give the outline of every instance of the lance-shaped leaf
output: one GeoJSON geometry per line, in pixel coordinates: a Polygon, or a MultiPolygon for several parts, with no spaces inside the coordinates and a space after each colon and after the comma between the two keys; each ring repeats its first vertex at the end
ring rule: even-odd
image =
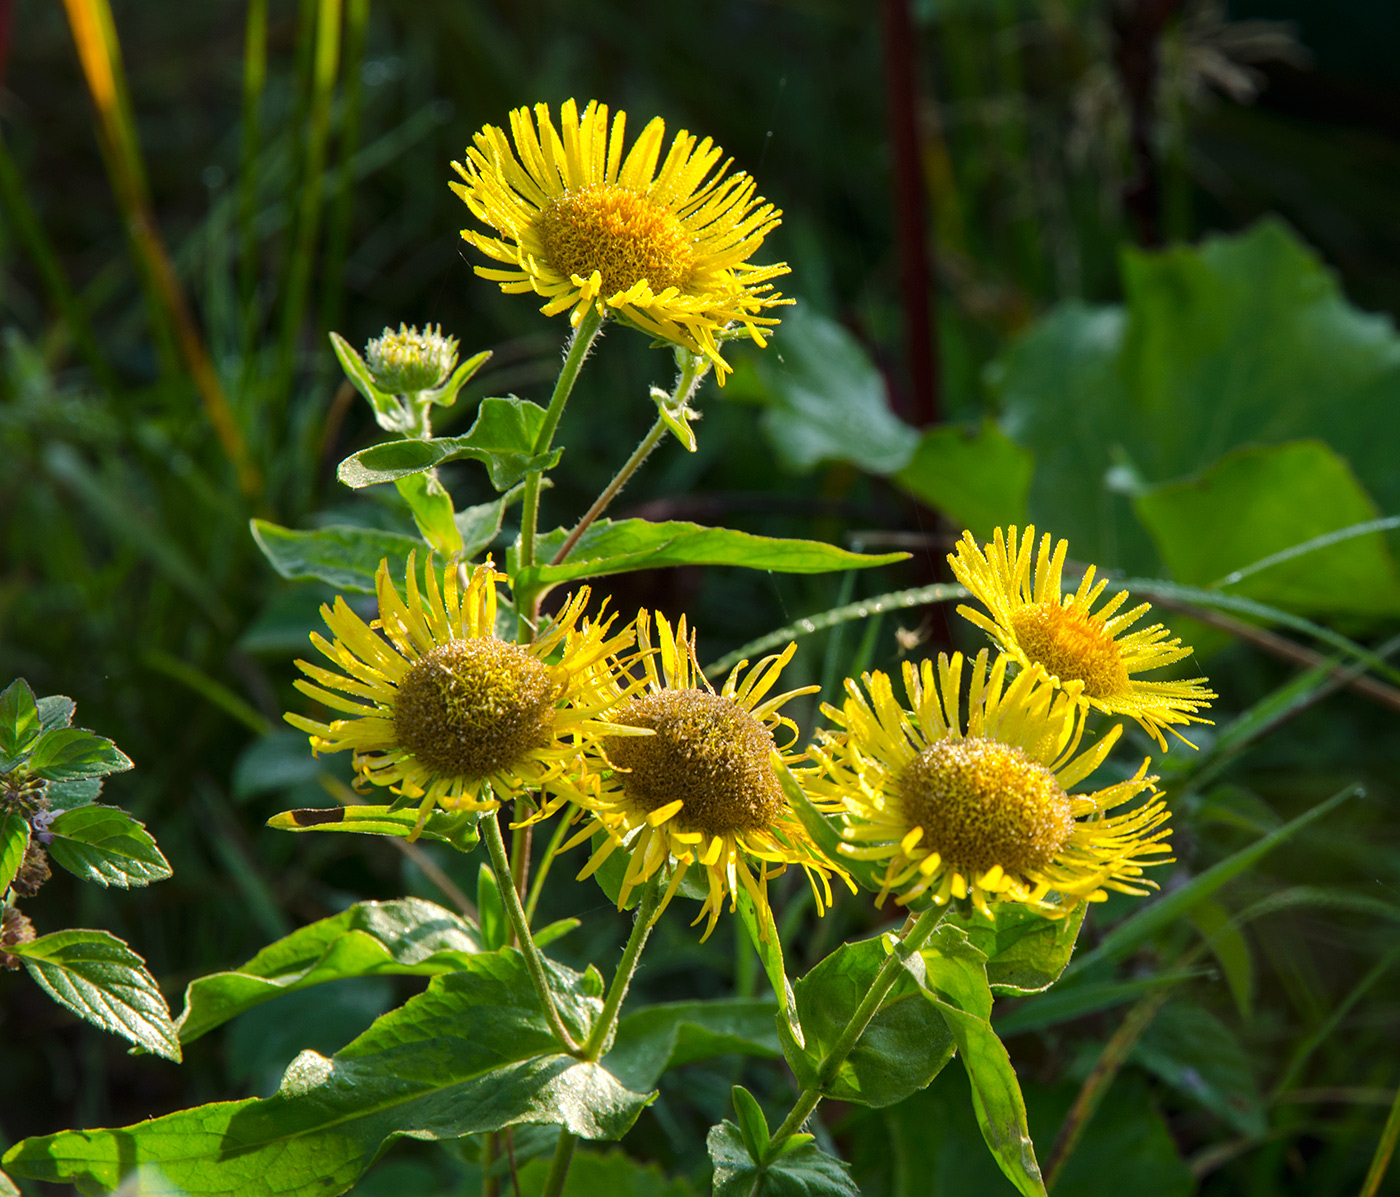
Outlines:
{"type": "Polygon", "coordinates": [[[480,816],[479,812],[434,810],[420,828],[418,812],[415,808],[394,809],[388,806],[367,806],[301,808],[280,813],[267,820],[267,826],[275,829],[300,832],[333,831],[407,838],[416,837],[447,844],[463,852],[470,851],[479,841],[477,826],[480,816]]]}
{"type": "Polygon", "coordinates": [[[984,967],[985,959],[958,927],[943,926],[936,931],[927,948],[905,958],[906,972],[933,1009],[941,1016],[954,1040],[971,1085],[973,1107],[985,1142],[1001,1170],[1024,1197],[1045,1197],[1046,1192],[1029,1132],[1025,1106],[1017,1077],[1005,1048],[989,1023],[993,998],[984,967]]]}
{"type": "MultiPolygon", "coordinates": [[[[943,1019],[930,1007],[911,978],[901,975],[824,1092],[827,1096],[877,1107],[889,1106],[928,1086],[951,1058],[956,1044],[943,1019]]],[[[817,1087],[822,1060],[841,1037],[888,955],[881,937],[841,945],[795,984],[796,1005],[807,1044],[801,1047],[778,1025],[788,1063],[803,1087],[817,1087]]]]}
{"type": "Polygon", "coordinates": [[[792,986],[787,977],[780,938],[770,908],[766,904],[760,909],[747,892],[741,889],[736,892],[735,897],[742,924],[758,956],[778,1001],[780,1018],[787,1036],[799,1046],[806,1043],[792,986]]]}
{"type": "Polygon", "coordinates": [[[602,1062],[632,1090],[650,1090],[664,1071],[701,1059],[731,1053],[772,1059],[782,1055],[774,1024],[775,1004],[767,999],[731,998],[706,1001],[689,1001],[653,1005],[634,1012],[620,1021],[612,1048],[602,1062]]]}
{"type": "Polygon", "coordinates": [[[263,1002],[313,985],[353,977],[396,975],[431,976],[458,970],[482,948],[475,926],[450,911],[421,899],[405,898],[397,901],[359,903],[338,914],[310,924],[271,944],[239,968],[198,978],[186,990],[185,1007],[176,1024],[181,1043],[188,1043],[231,1018],[263,1002]]]}
{"type": "Polygon", "coordinates": [[[992,905],[993,920],[989,921],[974,911],[965,917],[952,912],[944,922],[962,929],[971,943],[986,956],[986,973],[994,994],[1023,995],[1043,991],[1056,981],[1068,966],[1088,905],[1081,902],[1063,918],[1050,919],[1016,902],[1000,902],[992,905]]]}
{"type": "MultiPolygon", "coordinates": [[[[84,1192],[115,1189],[137,1164],[157,1166],[165,1180],[188,1197],[329,1197],[350,1188],[395,1138],[451,1139],[528,1123],[557,1124],[586,1139],[615,1139],[624,1134],[651,1098],[625,1088],[605,1067],[558,1052],[519,952],[511,950],[471,957],[459,972],[433,978],[425,992],[377,1021],[331,1059],[306,1051],[289,1067],[278,1093],[271,1098],[211,1104],[117,1130],[70,1131],[24,1141],[9,1150],[0,1163],[17,1176],[78,1184],[84,1192]]],[[[600,1010],[601,980],[595,971],[582,974],[551,965],[551,982],[562,1017],[575,1035],[583,1035],[600,1010]]]]}
{"type": "Polygon", "coordinates": [[[419,532],[435,551],[447,558],[462,552],[462,536],[454,520],[455,513],[451,497],[434,472],[427,472],[410,475],[396,480],[395,487],[408,504],[419,532]]]}
{"type": "MultiPolygon", "coordinates": [[[[612,520],[599,519],[583,535],[566,560],[558,565],[540,565],[518,572],[516,587],[534,589],[572,580],[668,566],[691,565],[725,565],[787,573],[815,573],[881,566],[908,558],[904,552],[875,555],[856,553],[823,542],[765,537],[724,528],[711,528],[684,521],[654,523],[640,519],[612,520]]],[[[536,559],[549,561],[562,545],[568,532],[558,529],[541,538],[536,559]]]]}
{"type": "Polygon", "coordinates": [[[880,868],[876,863],[850,858],[841,852],[840,824],[835,816],[828,816],[817,810],[778,754],[773,752],[771,759],[776,776],[790,805],[819,849],[857,883],[871,892],[877,893],[882,889],[880,868]]]}
{"type": "Polygon", "coordinates": [[[860,1197],[860,1193],[851,1178],[848,1166],[808,1141],[761,1165],[751,1157],[740,1128],[726,1120],[710,1129],[706,1142],[714,1169],[713,1197],[860,1197]]]}
{"type": "Polygon", "coordinates": [[[54,1000],[95,1025],[122,1036],[152,1052],[178,1061],[182,1055],[165,1001],[142,959],[117,937],[100,930],[73,929],[42,936],[30,942],[7,947],[9,953],[21,958],[31,976],[54,1000]]]}
{"type": "Polygon", "coordinates": [[[119,808],[91,804],[66,811],[53,820],[48,829],[54,837],[48,848],[49,854],[61,866],[80,878],[106,887],[112,885],[124,888],[143,886],[171,876],[171,869],[152,837],[141,823],[119,808]]]}
{"type": "Polygon", "coordinates": [[[80,728],[58,727],[42,733],[32,746],[27,767],[36,775],[50,781],[64,781],[99,777],[132,769],[132,763],[110,740],[80,728]]]}
{"type": "Polygon", "coordinates": [[[260,519],[251,520],[252,535],[269,562],[282,577],[292,580],[317,579],[328,583],[337,589],[371,593],[375,591],[375,572],[381,560],[387,559],[391,576],[400,579],[405,575],[408,553],[417,550],[421,555],[425,547],[420,539],[386,531],[352,526],[332,526],[310,531],[293,530],[260,519]]]}
{"type": "Polygon", "coordinates": [[[27,819],[14,809],[0,813],[0,896],[6,892],[22,863],[28,847],[30,836],[30,827],[27,819]]]}
{"type": "Polygon", "coordinates": [[[493,486],[499,491],[507,491],[531,472],[551,468],[563,452],[559,447],[543,454],[534,452],[545,418],[545,409],[528,401],[512,397],[483,399],[474,426],[463,436],[391,441],[365,449],[342,461],[336,473],[340,481],[354,489],[395,480],[465,457],[485,463],[493,486]]]}
{"type": "Polygon", "coordinates": [[[24,679],[15,679],[0,695],[0,759],[15,758],[27,750],[41,732],[40,711],[32,691],[24,679]]]}

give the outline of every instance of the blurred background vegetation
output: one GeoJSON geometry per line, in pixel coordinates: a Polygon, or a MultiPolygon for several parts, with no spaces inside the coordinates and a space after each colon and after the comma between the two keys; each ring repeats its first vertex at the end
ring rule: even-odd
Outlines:
{"type": "MultiPolygon", "coordinates": [[[[733,0],[648,6],[628,0],[250,0],[246,3],[0,0],[0,676],[77,699],[82,723],[116,740],[138,766],[107,789],[156,833],[176,876],[149,891],[105,894],[58,877],[28,909],[42,932],[77,923],[113,929],[142,951],[173,1001],[191,977],[244,960],[269,939],[357,900],[415,893],[451,904],[476,891],[476,859],[274,834],[261,823],[286,805],[325,804],[330,777],[279,719],[325,587],[276,578],[248,534],[248,518],[412,528],[394,493],[353,496],[334,481],[334,463],[376,435],[328,350],[329,329],[359,345],[387,324],[433,322],[493,358],[437,430],[460,430],[483,394],[543,395],[556,370],[565,327],[474,277],[457,230],[471,219],[445,185],[473,131],[519,104],[593,98],[714,137],[787,214],[765,250],[790,262],[795,308],[768,353],[736,349],[733,381],[704,391],[699,453],[658,453],[615,512],[913,551],[910,563],[857,577],[792,578],[695,569],[639,574],[612,588],[616,604],[690,613],[710,661],[781,624],[880,592],[947,579],[940,559],[959,530],[1032,519],[1101,567],[1266,603],[1293,621],[1159,594],[1221,694],[1216,727],[1170,757],[1177,857],[1168,890],[1355,781],[1365,789],[1116,966],[1090,968],[1046,997],[998,1005],[1044,1164],[1072,1102],[1091,1114],[1052,1190],[1057,1194],[1340,1194],[1360,1191],[1400,1078],[1400,855],[1396,676],[1341,670],[1336,633],[1389,654],[1400,605],[1394,534],[1382,527],[1234,577],[1288,547],[1400,512],[1400,222],[1399,8],[1385,0],[884,0],[733,0]]],[[[334,1050],[410,990],[385,980],[283,998],[198,1044],[181,1067],[140,1057],[60,1012],[18,974],[0,974],[0,1144],[67,1126],[118,1124],[217,1098],[269,1091],[298,1049],[334,1050]]],[[[955,1069],[892,1111],[827,1110],[827,1127],[867,1195],[1009,1193],[983,1149],[955,1069]]],[[[646,386],[669,381],[670,356],[613,333],[585,372],[560,434],[570,462],[544,506],[558,523],[596,493],[653,419],[646,386]]],[[[626,1191],[683,1195],[707,1183],[703,1139],[739,1077],[780,1111],[790,1084],[781,1065],[750,1061],[681,1068],[623,1145],[665,1171],[626,1191]]],[[[795,670],[831,693],[843,673],[978,641],[937,607],[805,638],[795,670]]],[[[704,949],[672,919],[639,982],[651,999],[756,991],[755,963],[722,929],[704,949]]],[[[451,1193],[473,1186],[471,1152],[400,1146],[359,1188],[451,1193]]],[[[882,916],[853,900],[817,924],[794,885],[784,927],[796,971],[882,916]]],[[[547,917],[586,913],[620,940],[592,883],[555,891],[547,917]]],[[[459,506],[493,497],[465,466],[443,472],[459,506]]],[[[1091,913],[1081,952],[1130,910],[1115,900],[1091,913]]],[[[570,961],[607,949],[598,940],[557,945],[570,961]]]]}

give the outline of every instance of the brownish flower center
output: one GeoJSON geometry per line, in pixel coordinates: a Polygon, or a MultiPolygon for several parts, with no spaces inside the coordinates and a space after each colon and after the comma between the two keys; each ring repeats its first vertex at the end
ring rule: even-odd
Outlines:
{"type": "Polygon", "coordinates": [[[1011,627],[1018,643],[1030,661],[1043,665],[1047,672],[1063,682],[1077,680],[1084,682],[1084,695],[1094,698],[1107,698],[1128,692],[1130,684],[1121,651],[1100,621],[1089,618],[1080,605],[1061,606],[1058,602],[1042,602],[1021,607],[1011,615],[1011,627]]]}
{"type": "Polygon", "coordinates": [[[512,765],[550,741],[560,687],[556,673],[522,647],[490,637],[455,640],[439,645],[412,667],[399,684],[394,706],[394,724],[398,741],[427,768],[443,776],[478,779],[512,765]]]}
{"type": "Polygon", "coordinates": [[[1013,875],[1046,866],[1067,843],[1075,825],[1070,800],[1049,769],[1029,759],[1020,749],[990,739],[945,739],[927,747],[899,775],[897,793],[901,811],[908,828],[923,827],[924,835],[918,848],[938,852],[949,865],[974,878],[996,864],[1013,875]]]}
{"type": "Polygon", "coordinates": [[[697,689],[659,690],[631,699],[620,708],[614,720],[621,724],[654,729],[655,736],[611,736],[603,741],[610,759],[625,772],[618,775],[626,797],[649,813],[680,799],[684,804],[676,818],[683,827],[714,837],[767,827],[784,811],[786,803],[770,762],[774,738],[737,700],[697,689]]]}
{"type": "Polygon", "coordinates": [[[548,255],[548,264],[567,278],[575,274],[587,280],[596,269],[601,273],[604,298],[626,290],[646,279],[655,293],[673,286],[683,288],[689,278],[694,256],[690,240],[677,215],[639,193],[608,183],[566,192],[550,202],[540,217],[540,230],[548,255]]]}

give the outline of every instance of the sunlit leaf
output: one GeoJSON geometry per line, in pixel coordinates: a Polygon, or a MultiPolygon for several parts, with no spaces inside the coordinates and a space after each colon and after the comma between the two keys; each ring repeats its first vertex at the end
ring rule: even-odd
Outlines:
{"type": "Polygon", "coordinates": [[[405,574],[408,554],[416,550],[421,558],[426,547],[421,540],[396,533],[352,526],[331,526],[310,531],[291,530],[261,519],[253,519],[251,523],[253,537],[268,560],[282,577],[293,580],[314,578],[327,582],[338,590],[375,593],[375,570],[382,559],[387,559],[391,576],[401,580],[405,574]]]}
{"type": "Polygon", "coordinates": [[[24,679],[15,679],[0,695],[0,758],[17,756],[28,748],[41,732],[40,712],[33,693],[24,679]]]}
{"type": "Polygon", "coordinates": [[[122,810],[108,806],[86,805],[61,813],[48,827],[54,838],[47,848],[54,861],[81,879],[124,888],[146,885],[171,876],[171,869],[152,837],[142,824],[122,810]]]}
{"type": "Polygon", "coordinates": [[[340,832],[410,838],[415,834],[424,839],[448,844],[462,852],[471,851],[479,841],[477,827],[479,812],[433,810],[419,829],[419,812],[413,807],[394,809],[388,806],[352,806],[302,808],[280,813],[267,820],[267,826],[280,830],[299,832],[340,832]]]}
{"type": "Polygon", "coordinates": [[[30,826],[26,818],[18,811],[12,809],[0,813],[0,895],[5,894],[24,859],[30,838],[30,826]]]}
{"type": "Polygon", "coordinates": [[[27,767],[36,775],[51,781],[63,781],[101,777],[112,773],[130,770],[134,765],[110,740],[79,728],[59,727],[42,733],[32,746],[27,767]]]}
{"type": "Polygon", "coordinates": [[[810,1142],[785,1153],[767,1165],[760,1165],[751,1158],[738,1125],[725,1121],[711,1128],[706,1141],[714,1169],[713,1197],[861,1197],[851,1178],[848,1166],[810,1142]]]}

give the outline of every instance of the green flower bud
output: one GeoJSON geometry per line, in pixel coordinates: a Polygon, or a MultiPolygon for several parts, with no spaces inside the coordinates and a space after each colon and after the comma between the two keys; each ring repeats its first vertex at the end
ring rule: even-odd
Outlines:
{"type": "Polygon", "coordinates": [[[370,340],[366,346],[365,359],[376,384],[385,391],[394,394],[411,394],[441,387],[450,377],[458,361],[458,343],[455,337],[443,336],[440,326],[426,325],[420,334],[417,328],[401,324],[398,333],[386,327],[380,337],[370,340]]]}

